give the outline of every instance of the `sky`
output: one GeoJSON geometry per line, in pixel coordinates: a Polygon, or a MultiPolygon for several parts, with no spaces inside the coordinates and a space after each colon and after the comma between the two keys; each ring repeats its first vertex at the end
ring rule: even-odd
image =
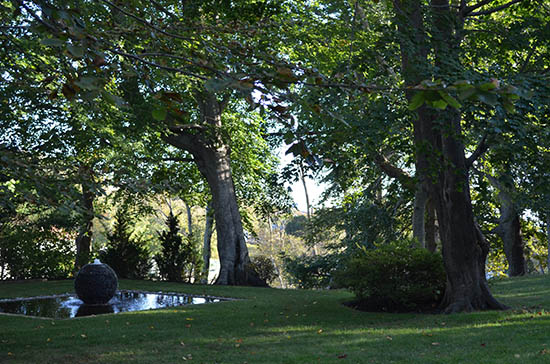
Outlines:
{"type": "MultiPolygon", "coordinates": [[[[302,182],[299,180],[295,182],[286,184],[292,188],[291,195],[295,202],[299,211],[306,212],[307,208],[305,195],[304,188],[302,182]]],[[[311,206],[315,207],[318,202],[319,202],[320,196],[326,189],[326,184],[320,183],[316,181],[306,177],[306,183],[311,206]]],[[[292,161],[293,157],[290,155],[285,155],[285,151],[287,150],[289,146],[285,144],[279,151],[278,155],[280,159],[282,168],[286,165],[292,161]]]]}

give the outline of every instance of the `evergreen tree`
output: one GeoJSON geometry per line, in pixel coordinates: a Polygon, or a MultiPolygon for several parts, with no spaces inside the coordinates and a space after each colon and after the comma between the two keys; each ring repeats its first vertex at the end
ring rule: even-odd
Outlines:
{"type": "Polygon", "coordinates": [[[161,253],[155,256],[154,258],[158,266],[161,278],[171,281],[189,281],[193,271],[197,269],[200,264],[199,254],[193,246],[193,240],[191,236],[187,237],[183,237],[179,232],[179,223],[177,218],[171,210],[166,220],[167,231],[160,232],[159,236],[161,244],[161,253]]]}
{"type": "Polygon", "coordinates": [[[145,278],[151,269],[150,254],[149,250],[142,241],[131,237],[132,234],[131,227],[132,220],[129,215],[127,206],[124,203],[117,211],[113,231],[107,237],[109,241],[105,250],[100,253],[100,258],[102,262],[107,264],[112,267],[117,274],[119,278],[140,279],[145,278]]]}

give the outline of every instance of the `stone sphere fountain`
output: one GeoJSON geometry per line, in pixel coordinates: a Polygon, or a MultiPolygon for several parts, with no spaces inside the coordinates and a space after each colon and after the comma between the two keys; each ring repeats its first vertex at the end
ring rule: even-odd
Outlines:
{"type": "Polygon", "coordinates": [[[100,262],[99,259],[95,259],[93,263],[84,265],[80,270],[77,275],[74,282],[75,291],[79,299],[88,305],[105,305],[114,295],[118,285],[118,279],[116,274],[113,269],[106,264],[100,262]]]}

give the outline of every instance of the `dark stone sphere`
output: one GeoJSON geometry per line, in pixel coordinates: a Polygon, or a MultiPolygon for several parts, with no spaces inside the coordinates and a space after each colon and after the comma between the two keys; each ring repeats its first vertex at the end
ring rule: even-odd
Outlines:
{"type": "Polygon", "coordinates": [[[107,265],[102,263],[94,263],[83,266],[76,276],[74,283],[75,291],[79,298],[85,303],[90,305],[105,304],[113,297],[116,291],[118,283],[118,279],[113,269],[107,265]]]}

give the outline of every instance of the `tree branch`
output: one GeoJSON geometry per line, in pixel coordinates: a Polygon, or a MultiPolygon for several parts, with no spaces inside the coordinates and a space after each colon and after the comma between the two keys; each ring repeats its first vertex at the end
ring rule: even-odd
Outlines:
{"type": "Polygon", "coordinates": [[[206,126],[198,124],[184,124],[186,125],[182,125],[172,126],[168,127],[168,130],[174,133],[178,134],[185,133],[187,129],[188,131],[189,129],[202,130],[207,130],[206,126]]]}
{"type": "Polygon", "coordinates": [[[466,160],[466,169],[470,169],[474,162],[481,156],[489,149],[489,145],[487,143],[487,134],[485,134],[482,138],[482,139],[474,151],[466,160]]]}
{"type": "Polygon", "coordinates": [[[125,10],[108,0],[100,0],[105,3],[124,14],[129,17],[130,17],[139,22],[154,30],[158,31],[160,33],[173,38],[188,41],[194,41],[194,39],[167,32],[159,28],[152,24],[148,21],[137,16],[125,10]]]}
{"type": "Polygon", "coordinates": [[[470,13],[475,10],[483,6],[495,1],[496,0],[482,0],[482,1],[476,4],[471,6],[467,6],[462,9],[461,13],[463,17],[465,17],[470,13]]]}
{"type": "Polygon", "coordinates": [[[155,7],[156,8],[172,18],[173,19],[178,21],[179,20],[177,16],[171,12],[165,7],[156,1],[152,0],[149,0],[155,7]]]}
{"type": "Polygon", "coordinates": [[[407,173],[401,169],[396,167],[389,162],[386,157],[381,154],[377,153],[375,157],[375,162],[383,172],[385,172],[389,177],[397,179],[402,182],[405,187],[410,188],[414,187],[413,178],[407,173]]]}
{"type": "Polygon", "coordinates": [[[48,23],[41,18],[36,14],[22,1],[18,1],[18,2],[31,16],[33,18],[40,23],[49,29],[55,34],[59,33],[58,29],[54,26],[48,23]]]}
{"type": "Polygon", "coordinates": [[[532,47],[526,58],[523,63],[519,71],[520,73],[524,73],[526,71],[529,62],[536,51],[536,47],[532,47]]]}
{"type": "Polygon", "coordinates": [[[208,80],[208,78],[204,76],[191,72],[185,70],[181,68],[170,67],[168,66],[164,66],[154,62],[146,60],[137,55],[124,52],[113,48],[109,48],[108,51],[112,52],[119,55],[127,57],[157,68],[166,70],[168,71],[180,73],[189,76],[202,80],[208,80]]]}
{"type": "Polygon", "coordinates": [[[468,16],[470,17],[474,16],[487,15],[494,13],[507,8],[517,3],[524,1],[525,0],[512,0],[510,2],[494,8],[483,11],[473,12],[468,13],[465,17],[468,16]]]}

